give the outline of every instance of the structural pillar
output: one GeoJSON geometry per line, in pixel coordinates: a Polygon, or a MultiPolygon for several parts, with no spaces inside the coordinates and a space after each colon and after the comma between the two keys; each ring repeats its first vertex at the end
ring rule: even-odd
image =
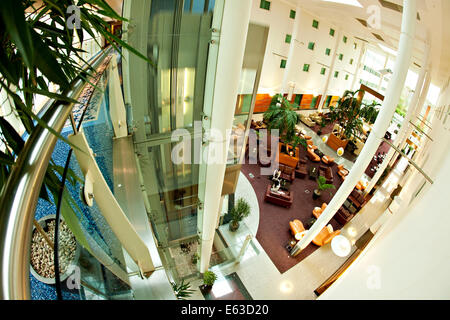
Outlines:
{"type": "Polygon", "coordinates": [[[335,65],[336,60],[338,53],[339,42],[340,42],[342,34],[340,28],[336,33],[336,40],[333,50],[332,48],[333,52],[331,63],[329,69],[328,76],[322,91],[322,98],[319,104],[318,112],[321,112],[323,106],[326,101],[329,85],[332,75],[333,77],[333,72],[335,65]]]}
{"type": "Polygon", "coordinates": [[[378,148],[381,140],[383,138],[397,107],[401,92],[405,82],[411,59],[416,27],[417,7],[417,0],[403,0],[404,8],[402,22],[402,32],[400,37],[398,54],[392,78],[384,101],[379,115],[360,155],[357,159],[349,174],[324,211],[302,239],[296,245],[291,251],[291,255],[295,256],[310,244],[310,243],[330,221],[345,201],[361,178],[364,172],[378,148]]]}
{"type": "Polygon", "coordinates": [[[215,68],[216,75],[213,87],[212,107],[210,117],[211,135],[206,143],[210,151],[208,159],[204,168],[205,172],[204,189],[204,202],[199,223],[201,243],[200,248],[200,273],[208,271],[218,216],[220,209],[221,195],[227,159],[227,152],[229,145],[229,137],[226,133],[232,126],[240,76],[244,55],[251,10],[251,1],[231,0],[216,1],[216,8],[223,5],[223,16],[218,44],[218,53],[216,66],[208,65],[208,72],[212,72],[210,68],[215,68]],[[214,162],[210,156],[214,153],[214,162]]]}
{"type": "MultiPolygon", "coordinates": [[[[409,126],[409,122],[415,114],[416,109],[418,101],[419,100],[427,71],[426,65],[428,65],[429,53],[429,47],[427,47],[424,60],[423,66],[419,74],[419,76],[413,96],[411,99],[406,116],[404,120],[401,128],[393,144],[398,147],[405,141],[409,126]]],[[[365,191],[366,194],[370,193],[370,192],[381,177],[384,171],[387,167],[396,152],[395,148],[390,148],[386,156],[373,178],[372,178],[365,191]]]]}

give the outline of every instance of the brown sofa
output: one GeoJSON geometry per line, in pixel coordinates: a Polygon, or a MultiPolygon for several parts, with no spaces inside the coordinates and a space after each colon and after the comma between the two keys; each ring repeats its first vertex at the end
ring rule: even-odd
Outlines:
{"type": "Polygon", "coordinates": [[[307,155],[310,160],[314,162],[320,162],[321,158],[316,154],[312,148],[308,147],[307,150],[307,155]]]}
{"type": "Polygon", "coordinates": [[[337,212],[334,217],[335,220],[341,224],[344,225],[350,221],[354,216],[354,214],[353,214],[345,208],[343,207],[341,207],[337,212]]]}
{"type": "Polygon", "coordinates": [[[307,163],[306,159],[300,159],[298,163],[297,167],[295,171],[295,174],[297,178],[302,178],[302,179],[306,177],[308,172],[307,171],[307,163]]]}
{"type": "Polygon", "coordinates": [[[281,172],[280,178],[286,180],[286,181],[291,182],[295,180],[295,169],[289,166],[283,165],[284,164],[279,164],[279,169],[281,172]]]}
{"type": "Polygon", "coordinates": [[[319,175],[324,176],[326,180],[326,183],[331,184],[333,183],[333,173],[331,168],[330,167],[322,166],[323,165],[319,166],[319,175]]]}
{"type": "Polygon", "coordinates": [[[287,191],[283,191],[279,193],[274,193],[271,191],[271,187],[270,183],[267,187],[264,199],[264,201],[272,203],[281,206],[287,207],[287,208],[291,207],[291,206],[293,202],[293,193],[292,191],[288,192],[287,191]]]}

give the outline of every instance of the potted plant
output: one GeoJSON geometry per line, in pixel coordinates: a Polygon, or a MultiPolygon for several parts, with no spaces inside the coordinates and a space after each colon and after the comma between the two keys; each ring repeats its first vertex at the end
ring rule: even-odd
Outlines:
{"type": "Polygon", "coordinates": [[[323,176],[319,176],[317,179],[317,189],[314,190],[313,195],[313,199],[317,199],[320,198],[322,190],[323,191],[329,189],[335,189],[335,186],[332,184],[327,184],[326,182],[326,178],[323,176]]]}
{"type": "Polygon", "coordinates": [[[242,198],[239,198],[236,205],[232,208],[230,213],[231,215],[231,220],[229,224],[229,227],[230,231],[235,232],[239,227],[239,222],[241,221],[250,214],[250,206],[246,200],[242,198]]]}
{"type": "Polygon", "coordinates": [[[370,105],[366,104],[363,104],[363,106],[360,111],[360,116],[369,124],[374,124],[377,118],[379,113],[379,109],[376,107],[381,106],[381,105],[375,101],[373,101],[370,105]]]}
{"type": "MultiPolygon", "coordinates": [[[[295,127],[298,123],[299,117],[295,110],[299,106],[291,103],[280,94],[274,96],[268,109],[264,114],[264,119],[268,124],[268,129],[272,130],[276,129],[279,130],[280,140],[277,158],[279,163],[293,167],[297,165],[299,158],[299,151],[297,147],[298,144],[302,143],[303,139],[297,136],[295,131],[295,127]]],[[[303,141],[306,144],[306,141],[303,141]]]]}
{"type": "Polygon", "coordinates": [[[199,257],[198,253],[194,253],[192,256],[191,260],[192,264],[196,265],[198,261],[199,257]]]}
{"type": "Polygon", "coordinates": [[[215,273],[211,271],[206,271],[203,276],[203,285],[201,286],[201,290],[205,292],[210,291],[214,283],[217,279],[217,277],[215,273]]]}
{"type": "Polygon", "coordinates": [[[356,95],[360,90],[355,92],[347,91],[339,101],[336,107],[330,107],[329,117],[326,119],[327,123],[339,122],[340,126],[336,133],[331,133],[327,141],[328,145],[335,150],[339,149],[340,147],[345,148],[354,135],[359,134],[362,130],[362,125],[363,123],[360,116],[361,108],[361,102],[357,99],[356,95]]]}
{"type": "Polygon", "coordinates": [[[194,290],[190,288],[190,282],[184,283],[184,281],[183,279],[179,285],[175,284],[177,283],[171,282],[171,284],[177,300],[185,300],[193,294],[194,290]]]}

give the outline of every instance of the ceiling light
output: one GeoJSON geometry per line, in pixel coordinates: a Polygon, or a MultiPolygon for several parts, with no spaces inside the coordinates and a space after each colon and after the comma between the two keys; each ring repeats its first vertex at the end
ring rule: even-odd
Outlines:
{"type": "Polygon", "coordinates": [[[328,2],[332,2],[341,4],[354,6],[358,7],[363,8],[363,7],[359,2],[358,0],[324,0],[322,1],[328,2]]]}
{"type": "Polygon", "coordinates": [[[397,56],[397,51],[396,51],[385,46],[381,44],[378,44],[379,47],[384,51],[394,56],[397,56]]]}

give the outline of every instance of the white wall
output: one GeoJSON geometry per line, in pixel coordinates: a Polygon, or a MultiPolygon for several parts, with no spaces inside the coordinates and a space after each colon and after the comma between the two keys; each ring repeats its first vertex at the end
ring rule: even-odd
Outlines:
{"type": "MultiPolygon", "coordinates": [[[[336,59],[335,68],[330,72],[339,71],[338,79],[331,77],[328,94],[342,95],[345,90],[350,89],[357,66],[358,59],[363,43],[353,38],[352,33],[344,29],[339,36],[338,28],[330,24],[325,20],[302,10],[296,14],[301,16],[298,28],[298,38],[291,41],[295,46],[293,68],[288,74],[288,82],[292,81],[296,84],[294,93],[313,94],[321,94],[324,88],[330,68],[333,55],[342,53],[344,57],[342,61],[336,59]],[[308,49],[308,42],[315,42],[314,52],[308,49]],[[319,21],[319,29],[314,29],[312,25],[314,19],[319,21]],[[309,72],[303,72],[303,64],[310,64],[309,72]],[[330,27],[335,30],[335,37],[329,35],[330,27]],[[326,56],[325,52],[327,48],[331,48],[331,56],[326,56]],[[319,74],[323,66],[327,69],[325,75],[319,74]],[[344,34],[348,39],[346,44],[342,41],[344,34]],[[336,49],[336,40],[338,40],[338,48],[336,49]],[[352,47],[357,42],[357,48],[352,47]],[[350,65],[350,59],[355,61],[350,65]],[[349,77],[345,80],[347,73],[349,77]]],[[[287,60],[290,45],[284,41],[287,34],[293,35],[294,19],[289,18],[290,10],[296,10],[296,8],[278,0],[271,0],[270,11],[259,8],[260,0],[253,0],[251,18],[251,22],[269,27],[269,32],[265,57],[258,93],[267,93],[272,94],[280,92],[285,69],[280,68],[281,59],[287,60]]]]}
{"type": "MultiPolygon", "coordinates": [[[[416,170],[408,184],[404,186],[400,196],[403,200],[402,208],[380,229],[364,252],[340,278],[322,295],[319,299],[450,299],[450,216],[449,212],[450,202],[448,189],[450,177],[450,116],[444,124],[444,116],[440,119],[435,116],[431,135],[434,142],[429,141],[425,146],[419,161],[422,161],[422,168],[434,181],[433,185],[427,182],[422,189],[424,179],[416,170]]],[[[450,87],[442,92],[438,107],[450,105],[450,87]]]]}

